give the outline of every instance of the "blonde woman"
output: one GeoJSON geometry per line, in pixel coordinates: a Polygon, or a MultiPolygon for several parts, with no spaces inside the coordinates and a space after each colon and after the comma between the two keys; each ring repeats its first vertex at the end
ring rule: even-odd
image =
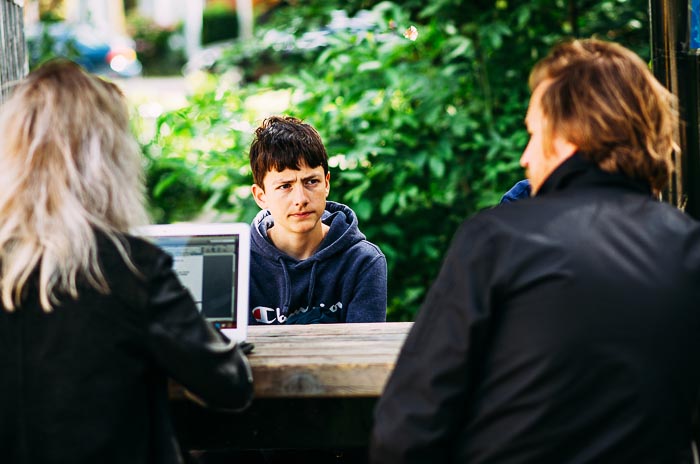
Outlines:
{"type": "Polygon", "coordinates": [[[210,405],[232,409],[244,408],[251,400],[253,382],[245,355],[239,346],[229,342],[201,318],[189,293],[179,284],[168,255],[143,240],[127,235],[130,229],[147,221],[143,203],[141,162],[138,147],[129,131],[127,106],[117,87],[89,74],[70,61],[51,61],[29,75],[0,109],[0,333],[0,453],[6,463],[148,463],[181,461],[167,412],[166,375],[177,380],[210,405]]]}

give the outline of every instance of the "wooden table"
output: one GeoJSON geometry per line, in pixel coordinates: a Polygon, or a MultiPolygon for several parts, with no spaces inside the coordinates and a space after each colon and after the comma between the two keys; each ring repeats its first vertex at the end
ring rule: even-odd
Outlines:
{"type": "Polygon", "coordinates": [[[366,446],[372,423],[372,411],[392,369],[411,323],[363,323],[359,324],[326,324],[299,326],[250,326],[248,340],[256,345],[249,357],[254,379],[255,397],[250,409],[238,414],[215,412],[199,407],[176,393],[171,394],[171,403],[178,435],[182,445],[190,449],[243,448],[357,448],[366,446]]]}
{"type": "Polygon", "coordinates": [[[256,398],[302,398],[379,397],[397,356],[411,323],[364,323],[360,324],[329,324],[298,326],[250,326],[249,340],[255,344],[255,350],[249,357],[254,376],[256,398]]]}

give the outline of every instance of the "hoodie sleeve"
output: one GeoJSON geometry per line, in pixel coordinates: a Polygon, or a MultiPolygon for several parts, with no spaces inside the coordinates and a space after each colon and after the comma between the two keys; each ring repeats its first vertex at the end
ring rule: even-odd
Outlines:
{"type": "Polygon", "coordinates": [[[346,322],[350,323],[369,322],[384,322],[386,319],[387,297],[387,268],[386,259],[383,254],[379,253],[367,263],[369,264],[360,270],[359,275],[353,296],[348,304],[346,322]]]}

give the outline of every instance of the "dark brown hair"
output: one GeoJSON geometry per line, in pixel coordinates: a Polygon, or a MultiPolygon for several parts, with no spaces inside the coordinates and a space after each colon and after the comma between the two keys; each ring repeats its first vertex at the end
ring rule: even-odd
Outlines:
{"type": "Polygon", "coordinates": [[[654,192],[658,193],[666,186],[673,168],[672,161],[673,150],[678,150],[676,135],[678,120],[675,97],[657,81],[647,66],[636,54],[620,45],[593,39],[568,41],[557,46],[535,66],[530,76],[530,87],[533,91],[539,85],[546,85],[540,103],[544,119],[545,142],[551,144],[555,134],[576,145],[582,155],[595,162],[604,170],[611,172],[621,172],[630,177],[648,182],[654,192]]]}
{"type": "Polygon", "coordinates": [[[250,148],[249,156],[255,184],[264,189],[263,181],[266,174],[273,169],[277,171],[282,171],[286,169],[299,169],[303,163],[312,168],[323,166],[324,174],[328,174],[328,156],[319,133],[311,126],[294,117],[284,116],[273,116],[264,120],[262,124],[255,130],[255,136],[250,148]]]}

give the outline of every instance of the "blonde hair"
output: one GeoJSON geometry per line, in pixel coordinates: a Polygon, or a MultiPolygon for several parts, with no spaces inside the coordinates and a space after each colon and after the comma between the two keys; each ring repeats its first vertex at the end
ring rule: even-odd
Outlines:
{"type": "Polygon", "coordinates": [[[626,176],[647,182],[656,194],[667,185],[673,168],[672,159],[674,150],[680,150],[676,141],[678,120],[676,98],[657,81],[645,63],[633,52],[617,44],[593,39],[570,41],[557,46],[535,66],[530,76],[530,87],[533,91],[540,83],[546,85],[540,103],[545,123],[544,132],[546,142],[551,144],[556,134],[577,146],[581,154],[609,172],[623,172],[626,176]]]}
{"type": "Polygon", "coordinates": [[[58,301],[58,293],[78,298],[78,279],[83,278],[94,288],[108,294],[109,288],[99,264],[96,231],[105,234],[115,245],[129,266],[133,269],[121,235],[148,220],[143,201],[143,179],[140,150],[129,129],[129,114],[124,97],[115,85],[87,73],[74,63],[63,59],[49,62],[33,72],[16,86],[10,99],[0,107],[0,212],[0,297],[6,310],[11,311],[20,305],[29,277],[38,270],[39,299],[43,309],[49,311],[58,301]]]}

